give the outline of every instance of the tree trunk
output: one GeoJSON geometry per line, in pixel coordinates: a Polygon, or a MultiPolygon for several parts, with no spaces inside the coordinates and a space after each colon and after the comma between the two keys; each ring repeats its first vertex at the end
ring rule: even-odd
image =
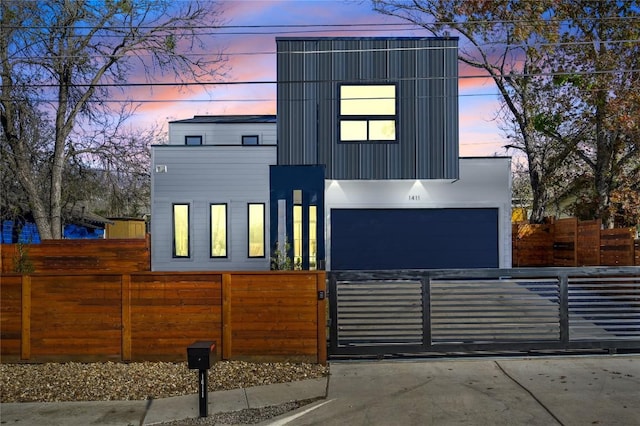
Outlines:
{"type": "Polygon", "coordinates": [[[534,161],[529,161],[529,174],[532,193],[532,206],[529,221],[532,223],[543,223],[546,215],[546,206],[548,202],[546,188],[541,182],[540,173],[534,161]]]}
{"type": "Polygon", "coordinates": [[[602,220],[602,224],[605,229],[613,228],[613,219],[609,211],[610,205],[610,196],[612,189],[612,184],[611,180],[613,164],[613,146],[612,135],[606,131],[604,123],[605,117],[604,104],[606,95],[603,91],[599,91],[597,97],[595,118],[596,132],[595,136],[596,140],[596,154],[594,172],[594,187],[597,198],[597,207],[596,216],[602,220]]]}

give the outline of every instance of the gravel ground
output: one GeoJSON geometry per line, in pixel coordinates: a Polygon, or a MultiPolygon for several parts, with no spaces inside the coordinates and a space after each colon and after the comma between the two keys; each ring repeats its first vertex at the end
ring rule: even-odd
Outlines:
{"type": "Polygon", "coordinates": [[[286,403],[276,406],[265,407],[257,409],[248,409],[226,413],[219,413],[203,418],[193,418],[170,422],[164,422],[156,426],[196,426],[213,425],[217,426],[228,425],[243,425],[259,423],[278,416],[316,401],[317,400],[305,400],[286,403]]]}
{"type": "MultiPolygon", "coordinates": [[[[154,362],[132,363],[71,363],[20,364],[0,364],[0,402],[42,402],[65,401],[130,400],[153,399],[197,393],[197,371],[188,369],[186,363],[168,363],[154,362]]],[[[214,364],[208,375],[208,387],[210,391],[226,390],[324,377],[328,373],[328,368],[320,365],[299,363],[250,363],[238,361],[223,361],[214,364]]]]}

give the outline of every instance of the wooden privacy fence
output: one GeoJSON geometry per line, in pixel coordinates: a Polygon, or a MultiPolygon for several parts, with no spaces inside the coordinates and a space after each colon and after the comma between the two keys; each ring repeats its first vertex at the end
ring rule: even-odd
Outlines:
{"type": "Polygon", "coordinates": [[[216,272],[162,273],[148,272],[124,274],[109,273],[2,275],[0,285],[2,297],[0,301],[0,353],[3,362],[20,361],[92,361],[105,360],[128,361],[185,361],[186,347],[195,340],[216,340],[219,358],[264,361],[326,362],[326,301],[323,296],[326,290],[325,273],[321,271],[269,272],[216,272]]]}
{"type": "Polygon", "coordinates": [[[639,266],[640,262],[639,240],[634,240],[635,233],[633,228],[610,229],[602,230],[600,220],[586,221],[579,221],[575,218],[558,219],[552,224],[530,224],[522,223],[514,224],[512,230],[512,263],[514,267],[536,267],[559,266],[569,267],[584,266],[639,266]]]}
{"type": "Polygon", "coordinates": [[[35,272],[46,272],[111,271],[118,273],[144,271],[150,271],[150,238],[148,234],[146,239],[111,239],[45,240],[38,244],[32,244],[19,246],[18,244],[2,244],[0,251],[1,272],[5,274],[16,272],[16,262],[20,256],[20,249],[22,249],[22,257],[31,264],[35,272]]]}

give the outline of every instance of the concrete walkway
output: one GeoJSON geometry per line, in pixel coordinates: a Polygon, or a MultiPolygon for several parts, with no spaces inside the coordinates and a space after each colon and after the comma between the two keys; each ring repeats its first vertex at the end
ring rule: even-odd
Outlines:
{"type": "MultiPolygon", "coordinates": [[[[351,362],[333,362],[330,378],[220,392],[209,393],[209,414],[274,405],[290,401],[322,397],[326,399],[267,421],[263,425],[552,425],[640,425],[640,356],[568,356],[562,357],[510,358],[485,358],[434,360],[351,362]]],[[[0,424],[20,426],[51,425],[148,425],[198,416],[198,401],[195,395],[147,401],[79,402],[53,403],[13,403],[0,405],[0,424]]]]}

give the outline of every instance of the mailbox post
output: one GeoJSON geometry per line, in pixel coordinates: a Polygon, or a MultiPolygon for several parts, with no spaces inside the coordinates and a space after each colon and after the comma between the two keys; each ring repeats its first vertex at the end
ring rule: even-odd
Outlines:
{"type": "Polygon", "coordinates": [[[198,381],[199,385],[199,417],[208,417],[208,387],[207,372],[215,361],[216,355],[216,341],[196,341],[187,347],[188,369],[199,369],[199,375],[198,381]]]}

